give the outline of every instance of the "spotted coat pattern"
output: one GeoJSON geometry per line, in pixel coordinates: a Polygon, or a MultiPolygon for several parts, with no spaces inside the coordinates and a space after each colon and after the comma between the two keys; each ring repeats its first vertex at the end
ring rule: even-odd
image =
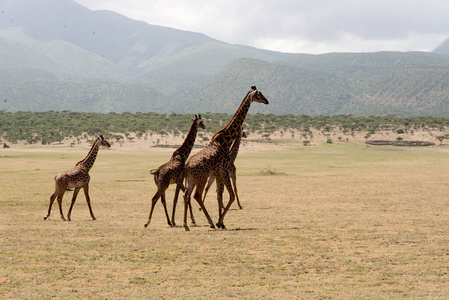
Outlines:
{"type": "MultiPolygon", "coordinates": [[[[241,210],[242,208],[239,198],[238,193],[236,181],[236,170],[235,161],[238,154],[239,148],[241,143],[241,139],[247,137],[244,131],[241,131],[241,133],[233,142],[229,152],[229,174],[232,181],[233,187],[238,205],[241,210]]],[[[209,178],[207,185],[205,189],[203,199],[203,204],[204,202],[208,191],[214,182],[216,178],[217,177],[212,174],[209,178]]],[[[223,205],[222,208],[224,209],[223,205]]]]}
{"type": "Polygon", "coordinates": [[[230,160],[229,153],[231,145],[240,133],[245,118],[252,102],[268,104],[268,100],[264,97],[262,93],[253,86],[243,99],[241,104],[231,120],[224,128],[216,133],[211,139],[210,143],[201,151],[191,156],[186,165],[186,181],[187,185],[184,197],[184,227],[187,232],[189,229],[186,222],[187,216],[187,207],[190,203],[191,195],[196,186],[194,198],[199,204],[209,223],[211,228],[216,228],[203,204],[202,197],[203,191],[208,179],[211,175],[216,177],[217,183],[217,200],[219,204],[219,219],[216,227],[225,229],[223,222],[224,217],[228,210],[234,200],[235,196],[230,180],[229,172],[230,168],[230,160]],[[222,211],[223,186],[227,188],[230,198],[226,208],[222,211]]]}
{"type": "Polygon", "coordinates": [[[54,177],[55,183],[55,191],[50,198],[50,203],[47,216],[43,217],[45,221],[50,216],[52,205],[56,197],[58,202],[61,218],[65,221],[62,209],[62,199],[66,190],[69,188],[75,188],[67,217],[69,222],[71,219],[71,212],[77,196],[80,189],[83,188],[92,219],[96,220],[91,207],[89,193],[88,194],[90,178],[89,172],[95,162],[98,153],[99,147],[110,147],[110,145],[101,134],[95,141],[92,146],[86,157],[75,165],[75,167],[70,170],[61,172],[54,177]]]}
{"type": "MultiPolygon", "coordinates": [[[[154,180],[158,190],[152,199],[152,204],[150,210],[148,219],[144,226],[147,227],[151,221],[151,219],[154,207],[160,197],[163,205],[166,216],[167,222],[169,226],[175,226],[175,213],[179,190],[185,191],[183,183],[185,171],[185,163],[194,145],[196,139],[198,128],[205,129],[204,120],[200,115],[194,117],[189,131],[182,145],[178,149],[174,151],[169,161],[156,169],[150,171],[154,176],[154,180]],[[172,220],[170,220],[166,206],[165,192],[170,184],[176,184],[176,188],[175,193],[172,214],[172,220]]],[[[189,207],[191,214],[192,222],[195,223],[190,205],[189,207]]]]}

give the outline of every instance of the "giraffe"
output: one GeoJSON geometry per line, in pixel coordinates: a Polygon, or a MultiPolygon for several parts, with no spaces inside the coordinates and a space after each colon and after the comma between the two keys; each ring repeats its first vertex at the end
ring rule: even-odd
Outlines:
{"type": "Polygon", "coordinates": [[[55,181],[55,191],[50,198],[50,203],[47,216],[43,217],[45,221],[50,215],[52,205],[57,196],[61,219],[66,221],[63,214],[62,207],[62,199],[67,188],[75,188],[67,217],[67,221],[71,221],[71,212],[77,196],[81,188],[83,188],[91,216],[93,220],[96,220],[91,207],[89,193],[89,185],[90,177],[89,172],[95,162],[100,146],[109,148],[110,145],[104,138],[101,134],[94,142],[90,150],[85,158],[77,163],[71,170],[61,172],[54,177],[55,181]]]}
{"type": "MultiPolygon", "coordinates": [[[[239,199],[236,182],[236,168],[234,163],[238,153],[242,137],[243,138],[247,138],[246,133],[242,130],[240,135],[237,136],[230,149],[229,155],[230,171],[230,177],[232,180],[233,187],[239,208],[242,209],[239,199]]],[[[215,180],[216,178],[214,175],[210,176],[206,187],[205,190],[203,198],[203,205],[205,200],[208,191],[215,180]]],[[[223,205],[221,209],[224,209],[223,205]]]]}
{"type": "MultiPolygon", "coordinates": [[[[174,151],[169,161],[156,169],[150,171],[150,173],[154,175],[154,180],[158,189],[152,200],[152,204],[150,210],[148,219],[144,226],[147,227],[151,221],[151,217],[153,212],[154,207],[160,197],[163,204],[168,225],[173,227],[176,226],[174,221],[177,202],[180,188],[184,193],[185,189],[183,184],[185,163],[193,147],[197,134],[198,127],[205,129],[204,121],[201,117],[201,115],[196,116],[192,120],[192,124],[188,133],[182,145],[178,149],[174,151]],[[176,187],[172,213],[172,221],[170,222],[166,206],[165,192],[169,185],[175,183],[176,183],[176,187]]],[[[191,207],[189,205],[192,222],[195,224],[191,207]]]]}
{"type": "Polygon", "coordinates": [[[206,217],[209,223],[211,228],[216,228],[203,204],[202,195],[205,186],[209,176],[212,175],[217,178],[217,200],[219,204],[219,219],[217,225],[218,228],[226,229],[223,223],[224,217],[232,203],[235,197],[230,180],[229,172],[230,164],[229,151],[232,143],[240,133],[244,119],[252,102],[268,104],[269,102],[255,86],[252,86],[250,91],[246,95],[233,117],[225,127],[214,135],[207,146],[203,149],[190,157],[186,165],[186,169],[185,173],[186,179],[186,190],[184,196],[184,227],[186,231],[189,231],[186,220],[187,216],[187,207],[190,202],[192,191],[196,187],[194,197],[197,201],[206,217]],[[230,200],[222,213],[220,206],[222,203],[223,186],[225,185],[230,196],[230,200]],[[219,186],[221,189],[219,194],[219,186]]]}

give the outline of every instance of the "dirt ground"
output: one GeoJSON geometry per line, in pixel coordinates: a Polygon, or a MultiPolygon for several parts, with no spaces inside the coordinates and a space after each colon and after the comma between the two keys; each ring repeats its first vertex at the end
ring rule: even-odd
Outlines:
{"type": "MultiPolygon", "coordinates": [[[[309,147],[303,145],[303,138],[277,135],[270,138],[251,136],[244,142],[236,162],[239,192],[243,208],[232,207],[225,219],[227,230],[210,229],[198,205],[194,203],[194,212],[197,223],[188,233],[182,228],[183,206],[178,204],[176,216],[177,227],[171,228],[167,224],[161,203],[157,203],[150,227],[144,228],[155,186],[149,170],[166,162],[180,139],[160,139],[167,147],[155,147],[157,139],[125,141],[122,145],[114,143],[110,150],[101,149],[91,172],[90,196],[97,221],[91,220],[83,193],[79,193],[70,222],[61,221],[56,202],[50,218],[45,221],[50,196],[54,190],[54,175],[71,168],[86,155],[91,145],[85,142],[70,147],[70,141],[52,146],[14,144],[8,149],[0,149],[0,298],[7,299],[230,299],[449,299],[449,293],[449,200],[448,187],[449,147],[401,147],[364,145],[363,133],[338,139],[339,133],[332,137],[334,143],[326,144],[327,137],[316,131],[309,147]]],[[[215,223],[218,217],[216,194],[212,188],[205,204],[215,223]]],[[[63,201],[63,210],[66,215],[73,192],[67,191],[63,201]]],[[[435,139],[431,134],[423,132],[403,139],[435,139]]],[[[168,210],[172,209],[174,186],[167,191],[168,210]]],[[[396,135],[387,132],[375,139],[396,139],[396,135]]]]}

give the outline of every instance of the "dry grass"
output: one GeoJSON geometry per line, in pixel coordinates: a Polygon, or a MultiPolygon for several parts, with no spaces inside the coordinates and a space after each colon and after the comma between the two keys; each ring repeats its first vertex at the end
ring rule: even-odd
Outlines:
{"type": "MultiPolygon", "coordinates": [[[[53,189],[53,177],[58,172],[70,168],[87,153],[87,149],[60,152],[0,150],[0,222],[1,226],[0,261],[0,297],[18,299],[60,299],[89,298],[94,299],[211,298],[284,299],[308,298],[325,299],[352,299],[449,298],[449,211],[448,190],[449,148],[382,148],[353,145],[330,144],[321,146],[271,151],[256,151],[241,153],[237,160],[239,192],[244,210],[231,209],[225,220],[227,231],[209,229],[204,215],[194,206],[198,225],[186,233],[182,227],[168,228],[161,204],[157,204],[152,222],[148,228],[144,227],[155,186],[148,171],[167,161],[172,151],[142,151],[102,150],[91,173],[91,196],[97,221],[92,221],[82,192],[72,213],[72,223],[60,220],[56,202],[49,220],[43,221],[53,189]],[[260,174],[267,170],[276,170],[275,174],[260,174]]],[[[213,218],[217,221],[217,205],[212,191],[206,205],[213,218]]],[[[68,209],[71,193],[67,193],[63,202],[65,215],[68,209]]],[[[176,222],[181,226],[183,209],[180,204],[176,222]]],[[[168,194],[170,208],[174,188],[168,194]]]]}

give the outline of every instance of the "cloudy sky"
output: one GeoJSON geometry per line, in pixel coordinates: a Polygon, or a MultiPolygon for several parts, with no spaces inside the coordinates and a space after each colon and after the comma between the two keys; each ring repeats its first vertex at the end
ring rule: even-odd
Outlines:
{"type": "Polygon", "coordinates": [[[106,9],[122,14],[133,19],[145,21],[150,24],[203,33],[215,39],[228,43],[246,45],[264,49],[288,52],[317,54],[335,52],[415,51],[431,51],[449,36],[449,1],[445,0],[80,0],[79,0],[75,1],[92,10],[106,9]]]}

